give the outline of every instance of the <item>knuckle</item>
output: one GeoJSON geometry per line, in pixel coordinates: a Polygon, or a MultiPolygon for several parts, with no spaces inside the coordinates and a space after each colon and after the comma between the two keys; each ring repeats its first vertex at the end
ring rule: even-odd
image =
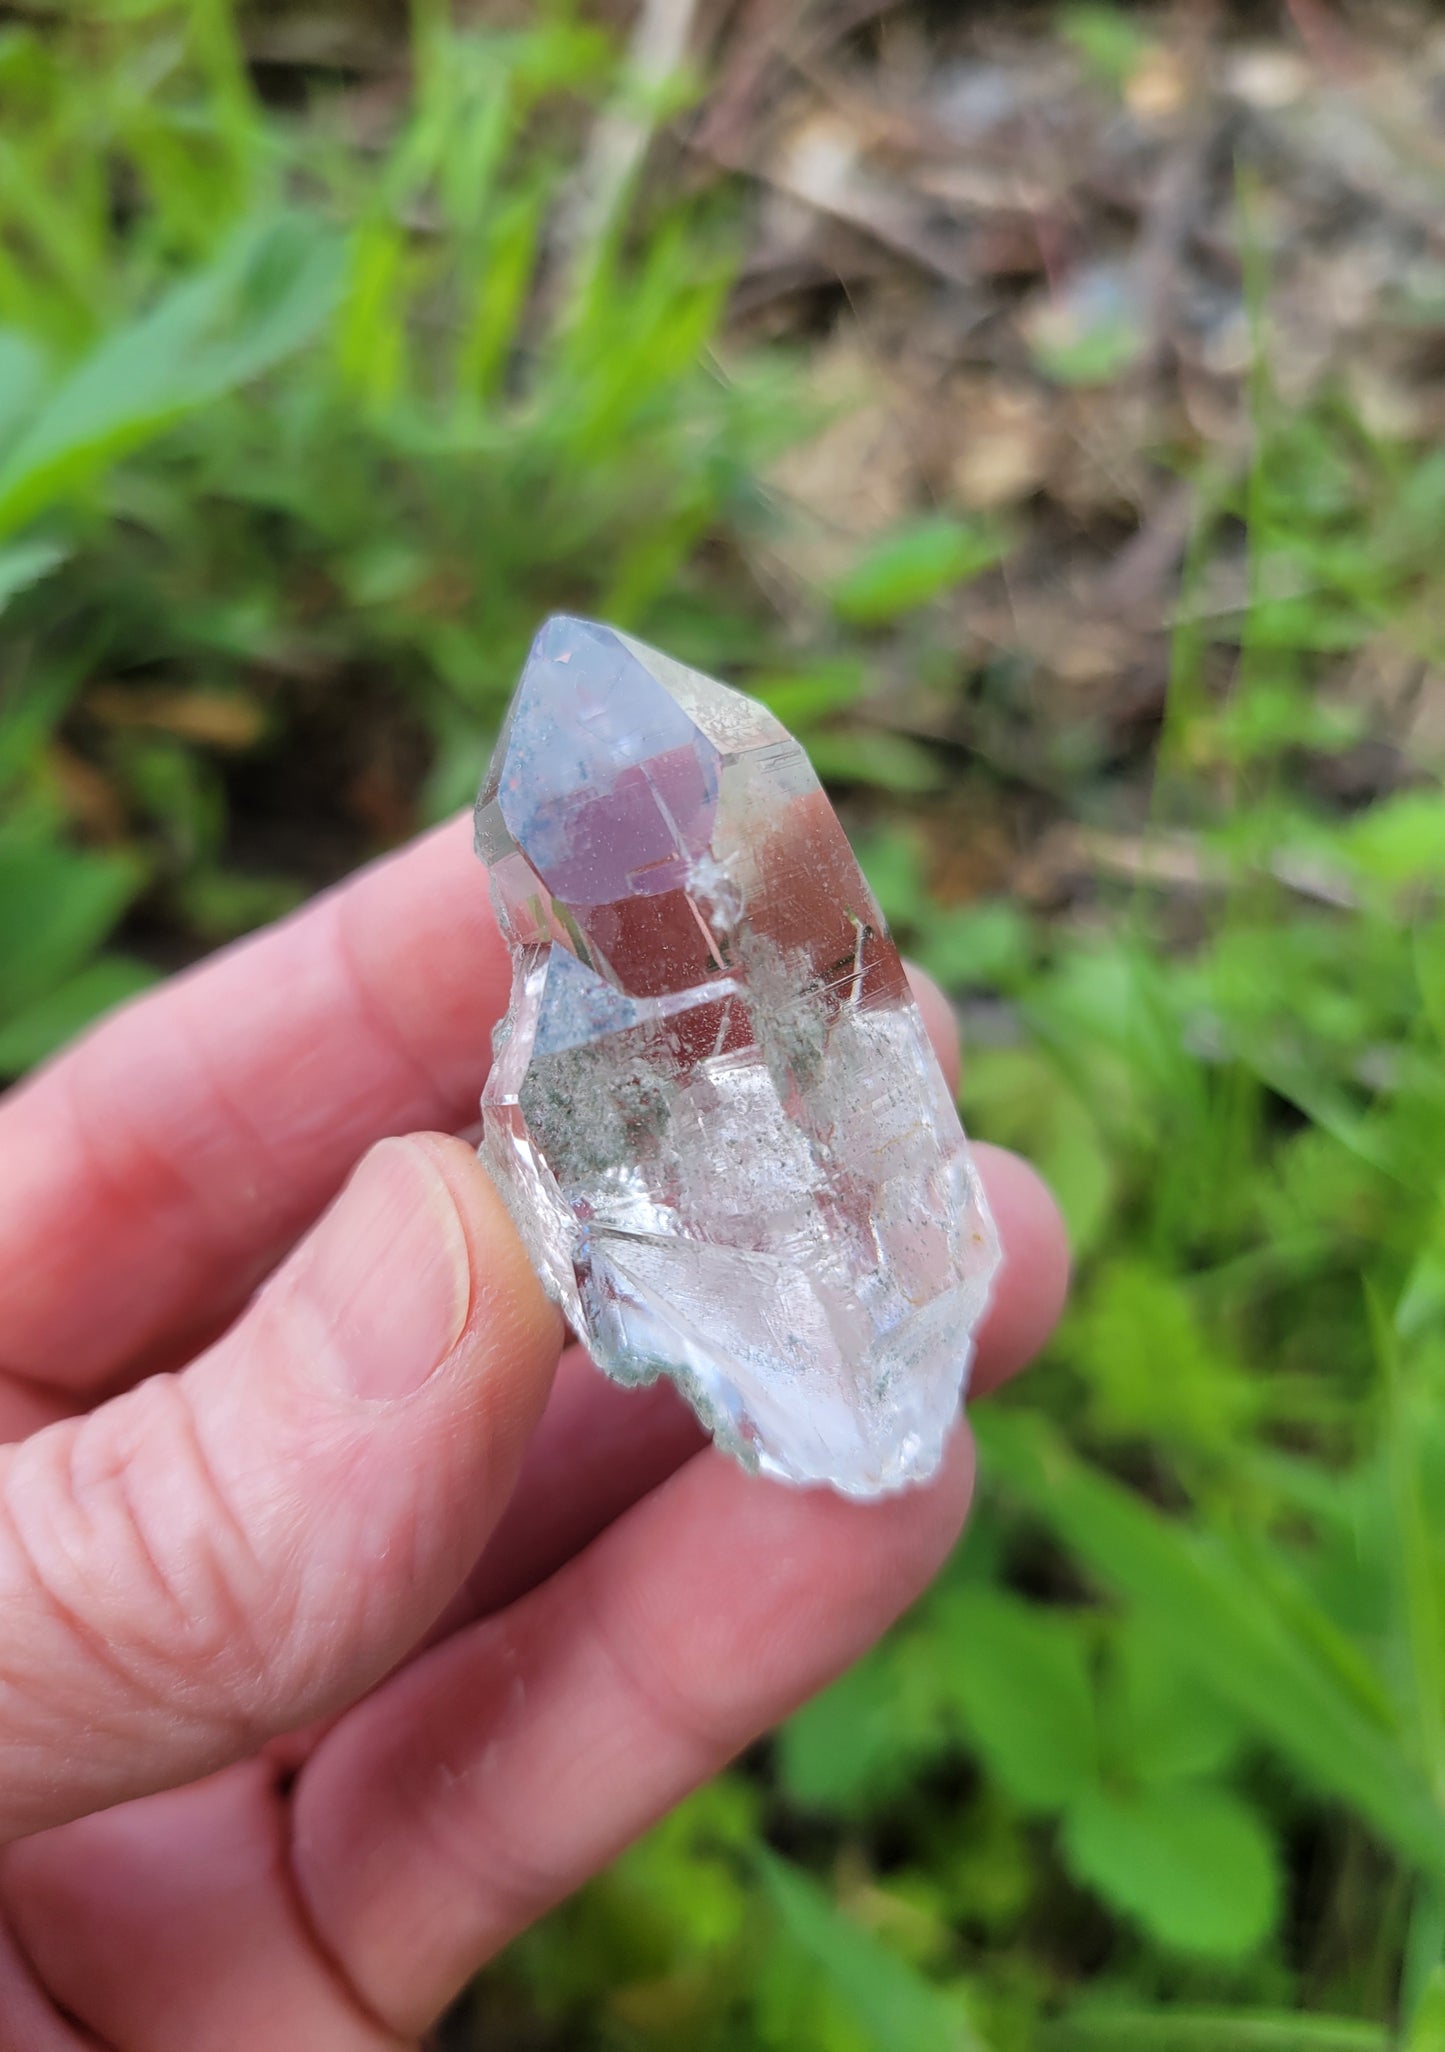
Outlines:
{"type": "Polygon", "coordinates": [[[515,1932],[528,1926],[566,1893],[568,1880],[566,1865],[546,1858],[504,1792],[488,1786],[488,1777],[437,1762],[418,1763],[404,1781],[405,1812],[414,1818],[429,1870],[445,1877],[449,1892],[467,1906],[467,1919],[479,1954],[489,1956],[515,1932]]]}
{"type": "Polygon", "coordinates": [[[736,1714],[730,1701],[716,1700],[698,1676],[708,1665],[670,1657],[668,1635],[649,1630],[626,1602],[607,1602],[607,1590],[599,1588],[579,1619],[578,1628],[589,1633],[604,1673],[629,1709],[631,1727],[643,1733],[657,1760],[681,1757],[688,1777],[699,1778],[723,1764],[750,1734],[736,1730],[736,1714]]]}
{"type": "Polygon", "coordinates": [[[163,1706],[172,1718],[243,1734],[257,1728],[270,1663],[262,1652],[276,1630],[277,1595],[214,1468],[183,1378],[159,1375],[77,1422],[45,1431],[13,1450],[0,1497],[8,1562],[9,1653],[57,1687],[100,1675],[114,1707],[163,1706]]]}

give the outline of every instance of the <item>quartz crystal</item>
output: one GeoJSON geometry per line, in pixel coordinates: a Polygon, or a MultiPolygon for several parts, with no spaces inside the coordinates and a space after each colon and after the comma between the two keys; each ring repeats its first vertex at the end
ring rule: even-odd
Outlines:
{"type": "Polygon", "coordinates": [[[544,1283],[604,1371],[625,1384],[671,1375],[720,1443],[753,1470],[868,1497],[926,1478],[937,1466],[953,1422],[999,1249],[961,1128],[883,917],[802,748],[765,707],[607,627],[559,616],[537,635],[477,806],[475,835],[513,961],[512,993],[483,1098],[483,1155],[544,1283]]]}

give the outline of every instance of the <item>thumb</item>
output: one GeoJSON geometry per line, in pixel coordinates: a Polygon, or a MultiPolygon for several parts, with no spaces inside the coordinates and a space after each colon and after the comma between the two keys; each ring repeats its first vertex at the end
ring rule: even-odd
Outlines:
{"type": "Polygon", "coordinates": [[[229,1334],[180,1375],[154,1377],[83,1418],[51,1426],[0,1456],[0,1841],[211,1771],[359,1695],[416,1642],[470,1567],[509,1496],[525,1444],[544,1404],[562,1333],[496,1194],[470,1150],[457,1140],[425,1136],[383,1142],[366,1157],[341,1197],[229,1334]]]}

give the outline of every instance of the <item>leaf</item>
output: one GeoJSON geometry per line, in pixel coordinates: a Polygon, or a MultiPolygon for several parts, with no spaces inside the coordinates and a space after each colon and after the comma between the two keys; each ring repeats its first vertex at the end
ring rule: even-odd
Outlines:
{"type": "Polygon", "coordinates": [[[910,927],[928,915],[929,897],[922,846],[917,835],[902,827],[891,825],[861,838],[854,846],[862,868],[887,920],[895,927],[910,927]]]}
{"type": "Polygon", "coordinates": [[[917,951],[924,967],[947,988],[1017,986],[1026,972],[1032,955],[1031,933],[1027,919],[1016,907],[998,899],[927,915],[920,924],[917,951]]]}
{"type": "Polygon", "coordinates": [[[1445,798],[1437,791],[1410,790],[1382,800],[1363,813],[1340,843],[1364,874],[1390,888],[1439,878],[1445,870],[1445,798]]]}
{"type": "Polygon", "coordinates": [[[177,419],[269,368],[316,333],[332,305],[339,283],[341,246],[322,223],[291,213],[245,228],[211,267],[175,288],[150,312],[106,338],[50,392],[0,468],[0,533],[8,532],[177,419]]]}
{"type": "Polygon", "coordinates": [[[1152,2012],[1114,2009],[1101,2005],[1073,2013],[1046,2035],[1046,2052],[1392,2052],[1390,2035],[1375,2025],[1350,2019],[1255,2012],[1152,2012]]]}
{"type": "Polygon", "coordinates": [[[1421,921],[1416,924],[1413,934],[1415,969],[1424,1013],[1437,1044],[1445,1049],[1445,918],[1437,917],[1428,922],[1421,921]]]}
{"type": "Polygon", "coordinates": [[[937,1659],[944,1664],[945,1680],[986,1763],[1005,1791],[1024,1808],[1047,1810],[1063,1806],[1089,1785],[1097,1769],[1097,1746],[1093,1697],[1079,1622],[1066,1614],[1049,1612],[990,1588],[969,1588],[947,1596],[937,1606],[937,1659]]]}
{"type": "Polygon", "coordinates": [[[1212,1784],[1183,1784],[1130,1793],[1097,1788],[1086,1791],[1065,1813],[1062,1835],[1063,1853],[1073,1873],[1171,1949],[1211,1959],[1236,1959],[1257,1950],[1273,1928],[1279,1903],[1279,1878],[1274,1845],[1258,1816],[1230,1791],[1212,1784]]]}
{"type": "Polygon", "coordinates": [[[60,656],[54,655],[23,680],[21,688],[0,704],[0,793],[31,768],[48,738],[55,730],[86,679],[90,648],[84,639],[60,656]]]}
{"type": "Polygon", "coordinates": [[[907,736],[881,730],[863,732],[856,730],[814,732],[807,744],[817,774],[828,783],[857,783],[904,794],[918,794],[938,789],[944,780],[941,763],[926,747],[907,736]]]}
{"type": "Polygon", "coordinates": [[[1144,342],[1138,322],[1123,313],[1098,318],[1093,324],[1080,327],[1068,311],[1051,309],[1047,318],[1041,317],[1035,322],[1034,352],[1041,371],[1057,384],[1067,386],[1103,386],[1112,383],[1138,359],[1144,342]]]}
{"type": "Polygon", "coordinates": [[[1445,1786],[1445,1557],[1437,1543],[1438,1521],[1423,1456],[1428,1448],[1434,1393],[1408,1376],[1390,1319],[1373,1291],[1368,1291],[1368,1305],[1378,1367],[1385,1394],[1384,1445],[1387,1502],[1393,1528],[1396,1593],[1405,1644],[1419,1749],[1438,1786],[1445,1786]]]}
{"type": "Polygon", "coordinates": [[[0,613],[16,595],[39,582],[68,557],[71,552],[60,543],[36,539],[16,543],[0,549],[0,613]]]}
{"type": "Polygon", "coordinates": [[[143,963],[119,954],[107,954],[99,958],[25,1009],[0,1023],[0,1074],[16,1077],[46,1058],[107,1011],[152,985],[156,973],[143,963]]]}
{"type": "Polygon", "coordinates": [[[960,2009],[895,1953],[841,1913],[809,1875],[763,1848],[758,1857],[764,1891],[785,1935],[824,1980],[841,2008],[880,2052],[982,2052],[979,2042],[960,2009]]]}
{"type": "Polygon", "coordinates": [[[0,447],[10,440],[33,414],[35,406],[46,382],[47,368],[45,359],[29,337],[13,329],[0,331],[0,447]]]}
{"type": "Polygon", "coordinates": [[[145,879],[141,865],[128,857],[80,851],[26,833],[0,838],[0,1018],[13,1018],[27,1010],[74,972],[109,933],[145,879]]]}
{"type": "Polygon", "coordinates": [[[1154,1264],[1126,1254],[1099,1267],[1072,1327],[1073,1346],[1089,1387],[1100,1429],[1113,1437],[1148,1437],[1167,1446],[1228,1447],[1255,1409],[1255,1390],[1234,1361],[1211,1345],[1185,1282],[1154,1264]]]}
{"type": "Polygon", "coordinates": [[[1114,1203],[1116,1176],[1113,1162],[1085,1094],[1045,1055],[1033,1049],[986,1049],[971,1053],[964,1081],[964,1106],[970,1129],[1026,1152],[1043,1173],[1062,1209],[1076,1256],[1092,1248],[1105,1228],[1114,1203]]]}
{"type": "Polygon", "coordinates": [[[858,625],[883,625],[943,594],[998,561],[1006,548],[999,530],[982,523],[966,523],[934,516],[894,529],[875,543],[833,588],[833,603],[841,618],[858,625]]]}
{"type": "Polygon", "coordinates": [[[1445,1813],[1403,1748],[1400,1732],[1377,1700],[1350,1686],[1341,1668],[1327,1664],[1319,1649],[1330,1629],[1321,1619],[1316,1636],[1306,1635],[1301,1618],[1282,1610],[1265,1576],[1234,1559],[1221,1544],[1165,1518],[1128,1490],[1079,1461],[1041,1421],[998,1411],[975,1414],[975,1430],[986,1458],[1091,1572],[1129,1601],[1142,1628],[1152,1630],[1184,1668],[1196,1673],[1317,1787],[1349,1803],[1412,1864],[1445,1877],[1445,1813]]]}
{"type": "Polygon", "coordinates": [[[1064,39],[1075,47],[1101,81],[1121,89],[1153,46],[1135,20],[1116,5],[1089,4],[1089,0],[1078,0],[1064,9],[1058,23],[1064,39]]]}
{"type": "Polygon", "coordinates": [[[1427,1985],[1411,2023],[1403,2052],[1445,2052],[1445,1966],[1437,1969],[1427,1985]]]}
{"type": "MultiPolygon", "coordinates": [[[[1417,1887],[1406,1934],[1399,1992],[1399,2014],[1412,2028],[1423,2017],[1423,2029],[1441,2032],[1441,2045],[1445,2047],[1445,1890],[1427,1879],[1417,1887]]],[[[1429,2052],[1439,2052],[1432,2044],[1429,2052]]]]}
{"type": "Polygon", "coordinates": [[[750,681],[750,691],[795,733],[829,715],[851,708],[864,694],[868,679],[863,664],[857,660],[838,659],[820,662],[806,671],[757,677],[750,681]]]}
{"type": "Polygon", "coordinates": [[[1230,1764],[1239,1750],[1243,1731],[1237,1715],[1219,1701],[1219,1697],[1164,1652],[1154,1634],[1132,1620],[1118,1633],[1106,1678],[1100,1719],[1109,1737],[1109,1765],[1136,1784],[1163,1784],[1215,1774],[1230,1764]]]}
{"type": "Polygon", "coordinates": [[[1445,1203],[1441,1203],[1422,1230],[1414,1250],[1414,1257],[1394,1308],[1393,1329],[1402,1340],[1410,1340],[1424,1335],[1440,1321],[1445,1309],[1445,1203]]]}
{"type": "Polygon", "coordinates": [[[900,1698],[902,1681],[896,1649],[885,1645],[853,1668],[787,1722],[778,1735],[775,1754],[783,1790],[800,1806],[847,1816],[865,1813],[875,1802],[897,1793],[917,1768],[919,1753],[927,1748],[900,1698]]]}

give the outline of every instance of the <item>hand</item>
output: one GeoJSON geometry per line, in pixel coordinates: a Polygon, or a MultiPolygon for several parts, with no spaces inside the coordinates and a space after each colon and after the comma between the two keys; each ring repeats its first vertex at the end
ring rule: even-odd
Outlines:
{"type": "MultiPolygon", "coordinates": [[[[965,1430],[935,1485],[871,1507],[756,1481],[708,1448],[669,1387],[625,1394],[570,1348],[471,1149],[445,1134],[470,1121],[508,971],[463,827],[457,822],[112,1019],[0,1106],[0,2043],[36,2051],[369,2052],[411,2044],[481,1962],[862,1650],[926,1583],[953,1543],[969,1498],[973,1463],[965,1430]]],[[[978,1150],[1007,1253],[975,1381],[993,1385],[1037,1348],[1057,1315],[1067,1262],[1051,1201],[1023,1162],[978,1150]]],[[[957,1063],[946,1006],[922,992],[946,1064],[957,1063]]]]}

